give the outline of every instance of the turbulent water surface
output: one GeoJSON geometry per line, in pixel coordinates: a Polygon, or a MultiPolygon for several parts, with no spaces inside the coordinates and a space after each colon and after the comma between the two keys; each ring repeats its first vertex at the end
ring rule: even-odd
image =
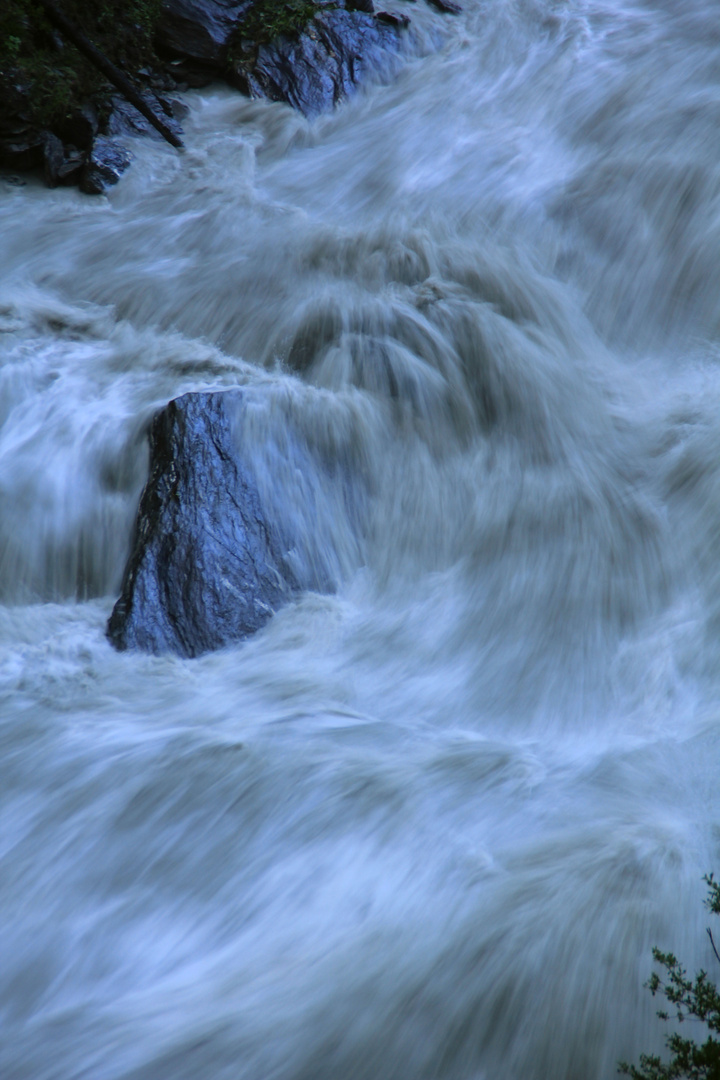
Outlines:
{"type": "Polygon", "coordinates": [[[619,1059],[662,1048],[662,1028],[644,989],[654,942],[711,971],[702,874],[720,867],[720,544],[720,30],[712,0],[468,0],[457,20],[411,6],[417,53],[392,85],[378,85],[312,124],[282,105],[251,102],[221,88],[191,95],[185,154],[150,140],[135,144],[135,165],[106,200],[0,178],[0,913],[0,1075],[10,1080],[610,1080],[619,1059]],[[194,661],[113,651],[105,637],[147,468],[146,430],[154,410],[185,390],[246,386],[252,413],[244,431],[267,496],[315,532],[334,575],[334,592],[301,596],[249,641],[194,661]],[[308,520],[300,478],[276,441],[286,419],[355,472],[364,495],[349,514],[319,503],[308,520]]]}

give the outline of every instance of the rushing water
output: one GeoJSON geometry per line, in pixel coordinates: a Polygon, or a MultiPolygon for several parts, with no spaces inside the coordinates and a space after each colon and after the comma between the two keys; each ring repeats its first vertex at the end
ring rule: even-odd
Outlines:
{"type": "Polygon", "coordinates": [[[645,990],[653,942],[711,970],[701,875],[720,866],[720,368],[720,26],[713,0],[466,0],[462,17],[444,20],[419,3],[409,7],[420,52],[392,85],[378,86],[311,125],[282,105],[250,102],[222,89],[191,95],[185,154],[151,141],[137,143],[135,165],[107,200],[0,179],[0,913],[0,1075],[13,1080],[610,1080],[619,1060],[662,1047],[662,1029],[645,990]],[[115,652],[104,639],[147,466],[146,427],[156,407],[188,389],[245,385],[255,405],[248,431],[268,496],[300,514],[302,486],[275,445],[285,417],[353,464],[366,496],[353,515],[320,505],[309,523],[337,576],[333,594],[302,596],[249,641],[195,661],[115,652]]]}

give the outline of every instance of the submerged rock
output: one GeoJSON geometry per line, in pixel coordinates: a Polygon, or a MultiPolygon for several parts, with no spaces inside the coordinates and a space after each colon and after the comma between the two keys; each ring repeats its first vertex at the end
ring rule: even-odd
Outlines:
{"type": "Polygon", "coordinates": [[[108,623],[108,637],[118,649],[133,647],[157,653],[171,651],[190,658],[253,634],[299,589],[301,583],[286,559],[288,546],[279,529],[266,520],[256,484],[239,450],[235,433],[242,419],[243,390],[188,394],[171,402],[154,418],[150,436],[150,475],[139,506],[132,549],[123,580],[121,594],[108,623]]]}

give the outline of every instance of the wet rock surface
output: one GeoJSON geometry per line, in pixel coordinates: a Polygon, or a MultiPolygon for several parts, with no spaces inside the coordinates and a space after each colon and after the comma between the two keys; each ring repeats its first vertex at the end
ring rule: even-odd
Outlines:
{"type": "Polygon", "coordinates": [[[286,557],[291,544],[279,526],[267,520],[252,472],[243,459],[236,436],[243,417],[244,394],[242,390],[188,394],[171,402],[155,416],[150,435],[150,475],[140,502],[131,554],[126,568],[120,597],[108,622],[108,638],[118,649],[135,648],[156,653],[173,652],[190,658],[255,633],[302,585],[286,557]]]}
{"type": "Polygon", "coordinates": [[[102,194],[109,188],[118,182],[125,170],[131,165],[132,155],[124,146],[113,139],[102,136],[96,139],[84,163],[80,180],[81,190],[87,194],[102,194]]]}
{"type": "Polygon", "coordinates": [[[331,109],[374,73],[393,74],[399,66],[403,31],[410,21],[400,19],[388,21],[363,11],[338,9],[319,12],[297,40],[281,38],[259,48],[255,64],[247,77],[247,88],[252,95],[286,102],[310,117],[331,109]]]}
{"type": "MultiPolygon", "coordinates": [[[[112,109],[106,127],[106,134],[114,138],[121,138],[125,136],[143,136],[159,140],[163,138],[144,116],[129,102],[117,94],[112,100],[112,109]]],[[[184,133],[179,121],[189,110],[182,102],[177,99],[159,95],[146,89],[142,94],[142,98],[154,114],[172,131],[179,137],[184,133]]]]}

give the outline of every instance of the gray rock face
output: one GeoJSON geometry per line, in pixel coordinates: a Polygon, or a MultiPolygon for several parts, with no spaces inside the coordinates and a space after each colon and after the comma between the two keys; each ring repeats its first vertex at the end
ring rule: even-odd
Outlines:
{"type": "Polygon", "coordinates": [[[80,183],[81,190],[88,194],[102,194],[111,186],[117,183],[123,173],[130,165],[132,158],[131,153],[122,145],[107,137],[100,136],[95,141],[88,155],[83,168],[80,183]]]}
{"type": "Polygon", "coordinates": [[[174,0],[165,0],[156,33],[160,47],[171,53],[192,59],[211,66],[222,68],[226,64],[228,43],[233,30],[238,22],[251,5],[252,0],[174,0]]]}
{"type": "MultiPolygon", "coordinates": [[[[113,138],[127,136],[142,136],[162,140],[162,136],[140,112],[129,102],[120,96],[114,96],[112,100],[112,110],[108,119],[106,131],[107,135],[113,138]]],[[[158,96],[148,89],[142,92],[142,98],[153,113],[179,138],[184,134],[178,119],[179,114],[187,115],[188,109],[179,101],[158,96]]]]}
{"type": "Polygon", "coordinates": [[[190,658],[250,635],[262,626],[276,609],[288,601],[301,585],[285,557],[289,545],[280,530],[267,522],[251,472],[244,466],[235,436],[237,425],[242,422],[243,390],[187,395],[170,402],[154,419],[150,435],[151,473],[140,502],[133,546],[124,577],[121,594],[108,623],[108,637],[118,649],[137,648],[156,653],[171,651],[190,658]]]}
{"type": "Polygon", "coordinates": [[[337,9],[319,12],[297,40],[282,38],[260,48],[254,68],[247,79],[248,88],[253,95],[289,103],[309,117],[331,109],[373,73],[393,74],[399,69],[404,24],[385,21],[366,12],[337,9]]]}

